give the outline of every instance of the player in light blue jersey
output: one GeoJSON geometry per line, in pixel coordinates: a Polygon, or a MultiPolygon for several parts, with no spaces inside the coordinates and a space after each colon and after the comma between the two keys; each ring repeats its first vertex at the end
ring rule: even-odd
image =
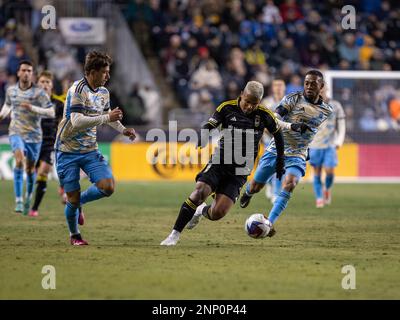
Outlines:
{"type": "Polygon", "coordinates": [[[31,62],[25,60],[20,62],[17,75],[19,80],[15,85],[9,87],[6,92],[6,99],[0,114],[0,120],[11,114],[11,121],[9,127],[9,134],[10,144],[15,157],[14,180],[14,188],[16,204],[15,211],[26,215],[29,211],[35,180],[35,166],[39,156],[42,139],[41,118],[46,117],[53,118],[55,115],[55,111],[49,97],[45,91],[33,84],[32,80],[33,76],[33,66],[31,62]],[[27,183],[25,197],[25,204],[23,201],[23,170],[24,162],[27,178],[27,183]]]}
{"type": "Polygon", "coordinates": [[[310,146],[310,163],[314,170],[314,177],[313,186],[316,199],[316,208],[322,208],[325,204],[329,205],[331,202],[331,190],[334,179],[334,170],[338,163],[337,156],[337,149],[341,147],[344,141],[346,128],[345,125],[345,114],[340,102],[328,98],[326,94],[326,89],[324,88],[321,93],[323,99],[333,107],[333,114],[321,125],[310,146]],[[322,184],[321,178],[322,168],[324,168],[325,174],[325,185],[322,184]]]}
{"type": "MultiPolygon", "coordinates": [[[[285,166],[286,172],[283,180],[282,191],[275,201],[267,219],[274,224],[284,209],[285,209],[293,191],[300,180],[305,175],[308,147],[317,132],[319,127],[331,114],[333,110],[331,106],[323,101],[320,92],[324,85],[324,81],[322,73],[317,70],[311,70],[306,73],[304,84],[304,92],[301,91],[286,95],[282,100],[276,110],[276,115],[284,121],[283,123],[292,123],[290,128],[282,125],[282,132],[284,137],[285,149],[285,166]],[[301,130],[293,130],[294,123],[301,123],[301,130]]],[[[268,180],[275,172],[276,152],[275,141],[272,140],[260,160],[253,179],[246,187],[240,199],[240,205],[242,208],[247,207],[253,194],[260,191],[268,180]]],[[[268,236],[273,236],[276,232],[275,228],[271,228],[268,236]]]]}
{"type": "MultiPolygon", "coordinates": [[[[272,82],[272,95],[269,96],[262,100],[262,105],[263,105],[273,112],[274,112],[285,95],[286,87],[285,83],[283,79],[274,79],[272,82]]],[[[282,185],[282,181],[276,178],[275,173],[267,182],[266,187],[266,191],[265,193],[267,198],[273,203],[281,191],[282,185]]],[[[263,142],[265,143],[265,147],[267,147],[273,137],[265,131],[263,138],[263,142]]]]}
{"type": "Polygon", "coordinates": [[[65,207],[65,214],[70,234],[70,243],[77,246],[89,244],[82,238],[77,224],[83,225],[84,221],[81,211],[81,206],[88,202],[111,196],[114,191],[114,180],[109,166],[104,158],[98,150],[96,135],[96,126],[103,124],[107,124],[132,140],[136,137],[134,129],[124,127],[120,122],[123,116],[121,111],[118,107],[110,111],[109,92],[104,86],[110,77],[110,66],[112,62],[109,56],[100,52],[92,51],[86,55],[84,70],[85,77],[75,82],[68,91],[64,108],[63,118],[59,125],[55,144],[56,154],[56,167],[58,176],[67,196],[67,201],[65,207]],[[80,168],[85,172],[93,184],[88,189],[81,193],[80,186],[80,168]]]}

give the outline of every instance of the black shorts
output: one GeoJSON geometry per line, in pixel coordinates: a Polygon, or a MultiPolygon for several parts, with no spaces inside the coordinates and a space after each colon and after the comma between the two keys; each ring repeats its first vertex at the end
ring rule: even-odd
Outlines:
{"type": "Polygon", "coordinates": [[[223,194],[227,196],[235,203],[240,193],[241,189],[247,180],[247,176],[243,175],[236,175],[235,172],[236,167],[235,166],[219,164],[213,164],[209,163],[195,178],[196,182],[200,181],[205,183],[209,185],[216,194],[223,194]]]}
{"type": "Polygon", "coordinates": [[[43,161],[51,165],[53,165],[53,156],[52,156],[54,149],[54,142],[49,142],[43,141],[40,152],[38,160],[36,166],[38,167],[40,163],[40,161],[43,161]]]}

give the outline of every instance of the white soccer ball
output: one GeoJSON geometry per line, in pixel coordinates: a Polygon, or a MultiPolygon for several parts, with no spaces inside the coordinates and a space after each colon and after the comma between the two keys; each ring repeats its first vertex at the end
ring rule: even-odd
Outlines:
{"type": "Polygon", "coordinates": [[[271,230],[272,226],[271,222],[265,218],[263,214],[259,213],[255,213],[257,214],[252,214],[246,221],[245,226],[245,230],[248,235],[253,238],[265,238],[271,230]]]}

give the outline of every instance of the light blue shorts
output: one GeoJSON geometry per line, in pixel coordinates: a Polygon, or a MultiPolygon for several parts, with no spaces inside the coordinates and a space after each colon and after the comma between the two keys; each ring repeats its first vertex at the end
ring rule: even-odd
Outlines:
{"type": "Polygon", "coordinates": [[[310,148],[310,164],[314,167],[318,167],[333,168],[337,166],[338,162],[337,156],[337,152],[335,147],[330,147],[321,149],[310,148]]]}
{"type": "Polygon", "coordinates": [[[70,192],[80,190],[80,186],[79,182],[80,178],[80,169],[82,169],[87,175],[92,183],[96,183],[101,180],[105,179],[109,179],[113,177],[110,167],[104,157],[99,151],[95,150],[90,152],[81,154],[73,153],[69,153],[57,151],[56,154],[56,169],[60,181],[60,185],[63,186],[66,192],[70,192]]]}
{"type": "MultiPolygon", "coordinates": [[[[267,151],[263,155],[260,159],[254,176],[254,180],[258,183],[265,184],[271,177],[275,173],[276,155],[267,151]]],[[[299,157],[291,157],[285,156],[285,164],[286,174],[289,173],[294,175],[298,177],[299,179],[305,175],[306,167],[306,161],[299,157]]]]}
{"type": "Polygon", "coordinates": [[[17,150],[22,150],[26,158],[30,161],[32,161],[36,163],[39,157],[41,146],[41,142],[37,143],[31,143],[25,142],[21,136],[17,135],[11,135],[9,138],[12,151],[14,152],[17,150]]]}

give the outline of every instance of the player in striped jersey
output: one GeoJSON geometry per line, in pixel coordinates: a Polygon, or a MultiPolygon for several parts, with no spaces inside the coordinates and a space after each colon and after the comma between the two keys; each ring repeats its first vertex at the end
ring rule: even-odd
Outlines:
{"type": "MultiPolygon", "coordinates": [[[[320,95],[320,91],[324,86],[324,81],[322,73],[317,70],[311,70],[306,73],[304,84],[304,92],[301,91],[286,95],[282,100],[276,110],[277,117],[281,117],[285,122],[299,122],[307,125],[307,129],[300,132],[293,132],[289,127],[282,129],[285,145],[285,165],[286,173],[284,178],[282,191],[274,203],[272,208],[269,213],[268,220],[274,224],[287,205],[292,193],[302,177],[305,175],[307,154],[309,145],[317,132],[320,125],[332,114],[333,110],[329,104],[325,103],[320,95]]],[[[274,164],[277,152],[274,139],[273,139],[262,156],[257,167],[253,180],[247,184],[246,188],[240,199],[240,204],[242,208],[247,207],[253,195],[261,190],[270,177],[274,174],[275,170],[274,164]]],[[[275,228],[271,228],[269,236],[273,236],[276,232],[275,228]]]]}
{"type": "Polygon", "coordinates": [[[314,170],[314,180],[313,184],[316,201],[316,208],[322,208],[325,204],[329,205],[331,202],[331,190],[334,179],[334,170],[338,163],[337,156],[337,151],[342,145],[344,141],[346,128],[345,123],[345,114],[340,102],[327,97],[325,89],[320,93],[324,100],[330,104],[333,108],[333,114],[321,125],[310,146],[310,163],[314,170]],[[321,178],[322,168],[325,170],[325,185],[322,184],[321,178]]]}
{"type": "Polygon", "coordinates": [[[34,84],[32,80],[33,76],[33,64],[29,61],[25,60],[20,62],[17,75],[19,80],[15,85],[11,86],[7,89],[5,102],[0,113],[0,120],[7,116],[11,113],[11,121],[9,127],[9,136],[11,147],[15,157],[14,180],[14,189],[16,202],[15,211],[21,213],[28,214],[35,181],[35,166],[38,159],[42,141],[42,136],[41,121],[42,117],[54,117],[55,113],[49,97],[45,91],[34,84]],[[27,177],[27,184],[25,198],[25,202],[23,202],[23,169],[24,163],[27,177]]]}
{"type": "Polygon", "coordinates": [[[56,152],[56,167],[60,182],[64,188],[67,195],[67,202],[65,206],[65,214],[70,234],[70,241],[72,245],[80,246],[89,244],[82,238],[78,227],[78,223],[82,225],[84,221],[80,221],[79,208],[86,203],[110,196],[114,191],[114,180],[108,163],[98,150],[96,135],[96,126],[103,124],[107,124],[132,140],[136,137],[134,129],[125,128],[120,122],[123,116],[122,112],[118,107],[110,111],[109,91],[103,86],[109,79],[110,66],[112,62],[109,56],[100,52],[92,51],[86,55],[84,70],[85,77],[73,83],[68,91],[64,109],[63,118],[59,125],[55,146],[56,152]],[[88,189],[81,193],[80,186],[80,168],[85,172],[93,184],[88,189]]]}

